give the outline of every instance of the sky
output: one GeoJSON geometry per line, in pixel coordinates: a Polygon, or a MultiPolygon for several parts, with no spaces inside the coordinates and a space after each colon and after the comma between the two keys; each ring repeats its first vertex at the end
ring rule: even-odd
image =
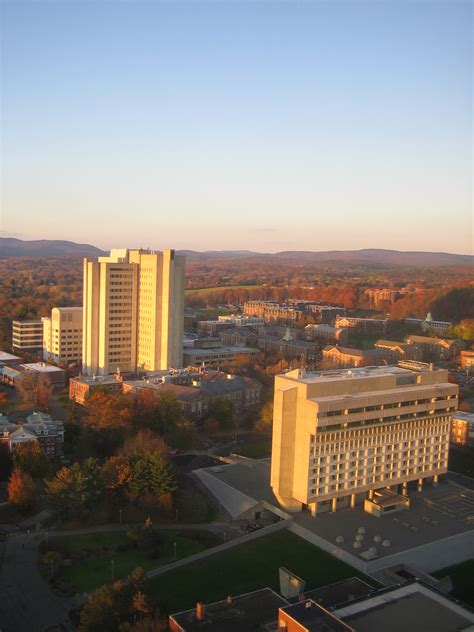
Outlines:
{"type": "Polygon", "coordinates": [[[107,247],[187,248],[196,250],[247,249],[262,251],[380,248],[473,253],[472,160],[472,3],[454,0],[388,1],[215,1],[1,0],[1,200],[0,235],[28,239],[65,239],[107,247]]]}

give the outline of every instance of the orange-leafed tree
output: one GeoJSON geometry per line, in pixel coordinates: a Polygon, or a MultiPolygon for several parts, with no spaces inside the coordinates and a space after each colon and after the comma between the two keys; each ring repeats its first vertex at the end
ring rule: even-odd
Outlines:
{"type": "Polygon", "coordinates": [[[101,389],[97,389],[87,399],[85,406],[87,412],[85,418],[86,423],[92,427],[99,429],[116,429],[129,427],[132,421],[132,399],[126,395],[119,393],[109,393],[101,389]]]}
{"type": "Polygon", "coordinates": [[[18,468],[16,468],[12,473],[9,480],[7,489],[8,493],[8,500],[21,512],[26,512],[34,506],[36,498],[36,487],[31,476],[18,468]]]}

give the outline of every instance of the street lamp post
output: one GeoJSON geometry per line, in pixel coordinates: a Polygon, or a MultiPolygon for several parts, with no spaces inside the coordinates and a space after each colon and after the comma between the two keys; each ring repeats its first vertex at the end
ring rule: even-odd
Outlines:
{"type": "Polygon", "coordinates": [[[175,562],[176,560],[176,542],[174,542],[173,545],[173,558],[175,562]]]}

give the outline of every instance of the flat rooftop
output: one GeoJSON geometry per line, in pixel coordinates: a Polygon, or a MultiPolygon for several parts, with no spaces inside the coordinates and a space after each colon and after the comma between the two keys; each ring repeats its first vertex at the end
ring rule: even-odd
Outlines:
{"type": "Polygon", "coordinates": [[[244,354],[257,354],[260,352],[259,349],[247,347],[229,346],[224,346],[220,347],[203,348],[191,347],[184,347],[184,354],[187,355],[197,356],[205,354],[208,355],[218,355],[223,353],[244,354]]]}
{"type": "Polygon", "coordinates": [[[361,507],[340,509],[336,513],[326,512],[314,517],[305,512],[293,514],[294,522],[343,550],[363,560],[363,554],[374,546],[376,553],[376,559],[382,558],[433,542],[439,541],[464,532],[472,532],[474,538],[474,492],[455,485],[443,478],[436,489],[426,483],[421,493],[409,489],[408,493],[411,502],[409,510],[374,518],[361,507]],[[360,548],[353,548],[356,534],[362,526],[365,530],[360,548]]]}
{"type": "MultiPolygon", "coordinates": [[[[446,477],[441,479],[436,489],[426,482],[421,493],[417,492],[415,483],[409,485],[408,492],[411,501],[410,510],[375,517],[365,512],[362,507],[338,509],[336,513],[326,512],[314,517],[307,512],[292,513],[294,523],[363,561],[362,554],[372,547],[376,549],[376,560],[432,542],[440,541],[461,533],[470,532],[474,535],[474,492],[450,481],[446,477]],[[352,547],[359,527],[365,528],[361,549],[352,547]],[[389,546],[383,546],[382,541],[389,541],[389,546]]],[[[270,486],[270,460],[237,459],[235,463],[194,471],[199,479],[233,517],[241,514],[259,501],[267,501],[276,507],[280,506],[270,486]]]]}
{"type": "Polygon", "coordinates": [[[283,608],[282,611],[289,615],[293,619],[310,632],[353,632],[352,628],[329,612],[322,608],[312,600],[309,599],[304,601],[293,604],[283,608]]]}
{"type": "Polygon", "coordinates": [[[429,371],[433,372],[444,371],[444,369],[434,367],[430,369],[423,367],[417,369],[414,365],[413,369],[403,367],[394,365],[388,366],[373,366],[343,369],[333,369],[322,371],[312,372],[308,372],[298,375],[296,371],[292,371],[286,374],[279,375],[279,377],[285,377],[309,384],[334,380],[374,377],[391,376],[412,376],[423,371],[429,371]]]}
{"type": "Polygon", "coordinates": [[[473,629],[474,619],[474,613],[466,608],[459,605],[442,594],[416,582],[401,587],[381,592],[373,597],[334,611],[335,615],[342,618],[346,623],[359,632],[380,632],[381,628],[385,632],[409,632],[413,631],[440,632],[466,632],[473,629]]]}
{"type": "Polygon", "coordinates": [[[9,362],[20,361],[21,359],[20,357],[9,353],[4,351],[0,351],[0,363],[5,362],[9,362]]]}
{"type": "Polygon", "coordinates": [[[275,622],[275,630],[278,617],[278,608],[289,605],[286,600],[269,588],[266,588],[235,597],[229,602],[225,600],[205,605],[205,613],[203,621],[199,621],[196,616],[196,608],[170,615],[175,622],[188,632],[195,632],[199,631],[208,632],[235,632],[264,630],[268,624],[275,622]]]}
{"type": "MultiPolygon", "coordinates": [[[[328,609],[332,609],[352,601],[369,595],[374,592],[374,587],[357,577],[351,578],[308,591],[304,591],[304,597],[310,599],[328,609]]],[[[298,596],[289,600],[293,602],[299,601],[298,596]]]]}
{"type": "Polygon", "coordinates": [[[65,370],[59,367],[40,362],[24,364],[20,365],[27,370],[31,370],[41,372],[61,372],[65,373],[65,370]]]}
{"type": "Polygon", "coordinates": [[[115,374],[111,375],[95,376],[79,376],[71,379],[88,385],[97,385],[106,384],[119,383],[115,376],[115,374]]]}

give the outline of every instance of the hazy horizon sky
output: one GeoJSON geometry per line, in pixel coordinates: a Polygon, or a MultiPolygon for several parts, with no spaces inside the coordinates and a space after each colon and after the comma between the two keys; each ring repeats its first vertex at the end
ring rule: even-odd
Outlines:
{"type": "Polygon", "coordinates": [[[137,246],[207,249],[248,249],[261,251],[381,248],[469,253],[473,252],[472,201],[472,3],[467,1],[335,2],[295,1],[168,2],[3,0],[0,8],[2,27],[1,95],[2,124],[1,159],[2,185],[0,235],[31,239],[66,239],[105,247],[137,246]]]}

